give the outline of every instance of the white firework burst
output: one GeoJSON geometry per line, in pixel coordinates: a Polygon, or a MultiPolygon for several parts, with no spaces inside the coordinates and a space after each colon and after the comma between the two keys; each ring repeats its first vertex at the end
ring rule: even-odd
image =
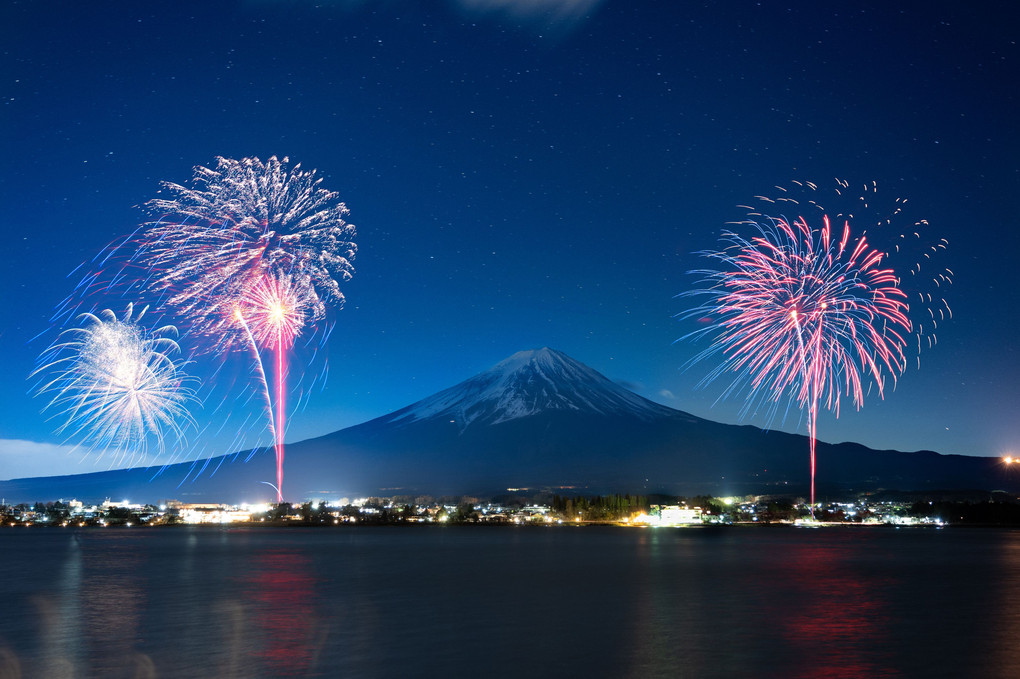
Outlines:
{"type": "Polygon", "coordinates": [[[81,326],[64,331],[55,343],[44,352],[34,376],[46,376],[36,392],[40,395],[47,395],[51,398],[45,409],[56,411],[54,417],[63,420],[56,431],[100,453],[113,451],[119,463],[126,457],[146,456],[149,439],[156,441],[157,453],[163,453],[168,434],[183,442],[185,428],[195,425],[187,407],[196,401],[193,378],[184,374],[174,359],[180,352],[174,326],[164,326],[149,332],[139,324],[146,308],[136,315],[130,303],[121,319],[111,310],[80,314],[81,326]]]}

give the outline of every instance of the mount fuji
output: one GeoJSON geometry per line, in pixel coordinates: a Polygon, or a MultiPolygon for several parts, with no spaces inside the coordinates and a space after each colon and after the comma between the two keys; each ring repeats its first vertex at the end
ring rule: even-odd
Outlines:
{"type": "Polygon", "coordinates": [[[552,411],[561,411],[613,417],[625,416],[648,422],[673,415],[678,412],[645,399],[615,384],[596,371],[555,350],[544,348],[539,350],[518,352],[486,371],[459,384],[375,421],[379,425],[403,425],[430,420],[447,420],[457,425],[461,433],[471,426],[491,426],[552,411]]]}
{"type": "MultiPolygon", "coordinates": [[[[393,413],[318,438],[287,444],[283,493],[290,500],[378,495],[459,494],[493,495],[511,488],[554,489],[563,493],[621,492],[687,494],[806,493],[808,481],[808,443],[805,436],[713,422],[649,401],[560,352],[546,348],[516,353],[488,370],[393,413]]],[[[85,500],[126,497],[239,503],[272,499],[274,493],[264,482],[274,477],[275,464],[271,448],[250,455],[242,453],[168,466],[160,470],[144,468],[0,482],[0,493],[13,502],[75,497],[85,500]]],[[[818,442],[818,487],[820,494],[888,488],[897,490],[994,489],[1020,490],[1020,484],[1003,473],[996,459],[921,452],[876,451],[851,442],[835,445],[818,442]]]]}

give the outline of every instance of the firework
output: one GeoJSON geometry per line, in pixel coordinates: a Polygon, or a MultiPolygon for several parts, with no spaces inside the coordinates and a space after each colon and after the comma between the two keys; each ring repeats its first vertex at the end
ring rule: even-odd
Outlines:
{"type": "MultiPolygon", "coordinates": [[[[918,348],[924,331],[915,323],[901,274],[888,264],[896,257],[873,246],[865,235],[852,233],[850,215],[839,213],[836,225],[825,211],[813,219],[773,217],[752,210],[750,219],[739,222],[751,235],[742,235],[733,230],[723,233],[724,249],[706,254],[719,268],[693,272],[701,276],[703,287],[687,294],[703,297],[702,303],[680,315],[686,318],[709,319],[709,325],[686,335],[684,339],[711,338],[710,346],[692,359],[692,363],[719,356],[720,360],[703,381],[733,375],[724,396],[746,391],[745,412],[763,404],[773,415],[786,397],[807,412],[811,467],[811,502],[814,506],[815,451],[818,410],[823,407],[838,416],[842,399],[850,398],[858,410],[872,385],[882,398],[891,379],[893,386],[907,366],[908,337],[918,336],[918,348]]],[[[921,305],[933,319],[932,296],[920,296],[921,305]]],[[[802,205],[797,200],[785,199],[792,205],[802,205]]],[[[941,299],[938,308],[949,309],[941,299]]]]}
{"type": "Polygon", "coordinates": [[[277,470],[277,483],[274,487],[277,491],[278,501],[282,501],[282,487],[284,447],[282,434],[285,430],[284,387],[286,380],[287,365],[286,356],[303,327],[307,316],[315,301],[309,286],[288,276],[278,275],[266,275],[254,284],[243,299],[237,300],[234,317],[244,328],[253,348],[264,380],[258,348],[264,346],[274,351],[276,374],[276,408],[274,413],[266,390],[268,413],[274,435],[277,470]]]}
{"type": "Polygon", "coordinates": [[[327,304],[338,309],[345,300],[338,284],[351,278],[356,247],[352,240],[356,230],[344,220],[349,211],[336,193],[322,189],[314,171],[302,171],[299,164],[288,170],[288,159],[271,158],[264,163],[255,157],[238,160],[218,158],[216,168],[196,167],[192,188],[165,182],[162,189],[173,197],[150,200],[145,206],[156,219],[148,225],[134,259],[152,272],[151,285],[166,294],[166,304],[188,320],[192,330],[213,337],[212,347],[218,350],[245,345],[247,338],[234,321],[234,309],[241,300],[249,299],[256,287],[268,278],[288,277],[292,288],[299,288],[305,322],[311,323],[325,318],[327,304]]]}
{"type": "Polygon", "coordinates": [[[192,378],[185,375],[174,359],[181,352],[175,340],[176,330],[172,325],[148,331],[139,324],[147,309],[135,315],[130,303],[121,319],[111,310],[80,314],[81,327],[67,329],[40,357],[40,366],[32,374],[43,379],[36,393],[51,396],[46,408],[55,411],[55,416],[63,420],[57,431],[72,439],[81,438],[84,444],[96,451],[113,450],[121,462],[126,456],[145,455],[149,438],[156,440],[157,452],[162,454],[168,434],[183,441],[185,428],[194,424],[187,407],[196,400],[192,378]]]}
{"type": "Polygon", "coordinates": [[[251,340],[258,345],[272,349],[290,349],[312,316],[316,300],[307,281],[296,280],[291,276],[276,274],[267,274],[253,284],[245,293],[244,297],[235,300],[234,317],[245,322],[252,333],[251,340]]]}
{"type": "Polygon", "coordinates": [[[322,189],[314,171],[301,171],[300,164],[288,169],[289,160],[272,157],[264,163],[255,157],[238,160],[218,158],[215,168],[196,167],[192,188],[166,182],[162,186],[171,198],[160,198],[145,204],[156,220],[147,225],[132,261],[148,271],[152,286],[163,295],[165,304],[186,320],[192,333],[207,338],[208,349],[220,352],[247,346],[253,353],[262,379],[277,458],[277,500],[282,501],[285,416],[284,403],[288,353],[305,328],[325,318],[327,306],[338,308],[345,302],[339,284],[353,276],[354,227],[343,220],[349,212],[336,193],[322,189]],[[275,414],[260,352],[268,349],[275,354],[275,414]]]}
{"type": "Polygon", "coordinates": [[[936,346],[938,326],[952,318],[952,311],[945,296],[955,274],[945,264],[948,242],[934,234],[928,221],[922,218],[911,218],[908,200],[881,189],[876,181],[854,186],[845,180],[837,179],[827,185],[796,181],[784,186],[777,186],[774,196],[760,195],[744,207],[747,211],[747,219],[737,223],[751,226],[771,215],[796,213],[804,215],[813,223],[817,223],[826,215],[833,224],[850,223],[856,237],[867,238],[869,245],[883,254],[883,266],[893,271],[897,278],[897,285],[908,297],[912,339],[907,350],[919,369],[921,352],[936,346]]]}

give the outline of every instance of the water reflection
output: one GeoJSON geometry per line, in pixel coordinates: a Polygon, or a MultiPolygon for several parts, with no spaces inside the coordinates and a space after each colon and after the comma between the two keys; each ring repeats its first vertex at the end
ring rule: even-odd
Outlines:
{"type": "Polygon", "coordinates": [[[296,551],[287,549],[275,549],[258,554],[246,579],[248,589],[245,599],[251,603],[251,618],[262,636],[259,653],[269,671],[275,676],[309,676],[316,667],[318,656],[326,636],[326,630],[317,617],[314,606],[316,582],[310,568],[309,557],[296,551]]]}
{"type": "Polygon", "coordinates": [[[698,620],[703,617],[705,601],[699,594],[701,585],[691,574],[692,561],[685,553],[689,542],[677,539],[676,534],[655,529],[640,529],[640,535],[636,542],[634,565],[635,571],[632,576],[632,610],[628,616],[632,633],[627,640],[632,653],[626,675],[631,677],[670,676],[679,670],[699,674],[704,666],[702,647],[696,643],[690,643],[699,636],[698,620]],[[675,592],[676,596],[662,596],[667,592],[675,592]]]}
{"type": "MultiPolygon", "coordinates": [[[[37,634],[36,651],[24,660],[24,676],[37,676],[57,679],[81,676],[130,676],[142,678],[155,676],[151,660],[137,649],[136,642],[147,600],[144,584],[138,577],[146,568],[145,551],[132,548],[136,543],[117,535],[85,536],[76,532],[62,535],[63,554],[50,582],[44,583],[30,599],[35,615],[37,634]]],[[[12,660],[6,663],[5,676],[21,676],[21,667],[11,665],[12,660]]]]}
{"type": "Polygon", "coordinates": [[[80,616],[80,601],[78,594],[82,580],[83,563],[80,543],[76,536],[68,541],[65,560],[60,569],[54,594],[38,594],[33,599],[38,615],[40,645],[43,650],[39,665],[40,675],[54,678],[71,677],[75,676],[74,667],[83,665],[84,657],[80,635],[80,626],[76,623],[80,616]]]}
{"type": "Polygon", "coordinates": [[[902,676],[893,653],[889,592],[895,588],[898,576],[851,534],[795,533],[763,530],[725,533],[695,530],[647,530],[635,542],[630,600],[632,607],[626,626],[633,632],[625,640],[630,653],[627,676],[750,676],[831,678],[902,676]]]}
{"type": "Polygon", "coordinates": [[[140,574],[145,572],[147,550],[138,548],[136,540],[124,535],[106,536],[101,549],[81,549],[82,568],[77,585],[80,611],[76,617],[85,645],[103,649],[103,654],[92,654],[90,670],[85,674],[92,676],[147,675],[144,669],[152,663],[136,652],[135,643],[142,613],[146,609],[147,597],[140,574]]]}
{"type": "Polygon", "coordinates": [[[989,614],[993,636],[989,655],[993,659],[990,671],[994,670],[1002,676],[1016,677],[1020,676],[1020,531],[1011,531],[1004,536],[1002,543],[996,551],[999,572],[992,582],[1001,583],[995,592],[994,607],[989,614]]]}
{"type": "Polygon", "coordinates": [[[1020,532],[754,529],[706,530],[567,529],[489,530],[232,531],[184,528],[153,533],[93,531],[79,539],[58,531],[6,535],[5,558],[17,578],[0,579],[6,616],[0,617],[0,677],[94,677],[455,676],[751,676],[774,677],[1020,676],[1020,532]]]}
{"type": "Polygon", "coordinates": [[[0,679],[18,679],[22,676],[21,669],[21,664],[17,655],[11,650],[7,648],[0,648],[0,679]]]}
{"type": "Polygon", "coordinates": [[[777,615],[786,644],[792,649],[796,664],[789,676],[835,679],[865,677],[899,677],[901,672],[890,667],[891,658],[880,649],[887,648],[887,606],[883,596],[883,577],[874,573],[863,574],[855,571],[859,564],[854,559],[861,547],[850,542],[820,542],[792,544],[789,549],[788,578],[783,584],[788,588],[788,606],[777,615]]]}

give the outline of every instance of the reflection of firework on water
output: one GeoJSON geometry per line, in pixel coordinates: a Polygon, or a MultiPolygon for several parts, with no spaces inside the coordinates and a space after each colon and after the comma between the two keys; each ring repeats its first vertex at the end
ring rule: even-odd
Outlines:
{"type": "Polygon", "coordinates": [[[187,405],[196,400],[191,378],[184,375],[174,360],[180,349],[172,338],[177,332],[171,325],[149,331],[138,324],[146,310],[133,317],[133,306],[129,304],[122,319],[109,310],[81,315],[82,325],[65,331],[40,357],[41,366],[32,373],[43,380],[36,393],[51,396],[46,408],[54,410],[63,422],[57,430],[71,439],[80,438],[90,449],[101,452],[106,448],[116,452],[119,462],[128,456],[145,455],[149,438],[155,440],[158,453],[163,452],[167,435],[172,434],[178,441],[183,439],[184,427],[194,424],[187,405]]]}
{"type": "Polygon", "coordinates": [[[314,171],[301,171],[300,164],[288,169],[288,159],[271,158],[264,163],[255,157],[238,160],[218,158],[216,168],[197,167],[192,188],[165,182],[163,188],[173,197],[151,200],[146,207],[158,219],[146,227],[133,262],[149,272],[152,286],[163,293],[166,305],[188,321],[191,332],[206,337],[210,350],[219,351],[247,347],[253,352],[265,390],[269,420],[274,434],[277,462],[277,499],[282,502],[282,473],[285,414],[284,402],[288,352],[306,327],[325,318],[327,305],[342,306],[344,299],[338,284],[353,276],[354,228],[343,220],[349,211],[335,193],[322,189],[314,171]],[[275,414],[259,351],[269,349],[275,353],[275,414]]]}
{"type": "MultiPolygon", "coordinates": [[[[853,231],[850,214],[807,213],[810,217],[767,216],[751,208],[751,219],[738,222],[750,235],[729,231],[723,235],[724,249],[705,254],[719,265],[718,269],[693,272],[701,276],[703,287],[684,296],[700,295],[704,302],[680,315],[687,319],[706,319],[711,324],[686,335],[684,339],[710,337],[712,344],[693,359],[692,363],[721,354],[720,363],[705,377],[705,383],[730,373],[734,379],[723,392],[724,397],[747,391],[744,414],[761,403],[774,415],[785,395],[807,412],[811,465],[811,504],[814,505],[815,447],[818,409],[822,407],[839,415],[840,400],[848,396],[859,410],[872,385],[883,397],[888,379],[894,382],[906,367],[907,337],[925,335],[912,321],[911,307],[899,272],[889,266],[895,257],[873,246],[870,237],[853,231]]],[[[804,204],[792,199],[760,201],[789,203],[785,209],[801,209],[804,204]]],[[[921,298],[931,319],[933,297],[921,298]]],[[[949,283],[949,277],[940,273],[934,281],[949,283]]],[[[937,308],[949,309],[940,298],[937,308]]]]}

